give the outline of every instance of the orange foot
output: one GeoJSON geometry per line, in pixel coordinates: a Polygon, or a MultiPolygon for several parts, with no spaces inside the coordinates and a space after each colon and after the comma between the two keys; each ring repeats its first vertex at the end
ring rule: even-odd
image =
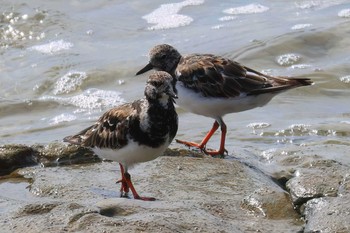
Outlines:
{"type": "Polygon", "coordinates": [[[205,153],[205,154],[213,156],[226,156],[224,155],[229,153],[228,152],[227,150],[223,148],[219,150],[206,149],[205,144],[200,144],[192,142],[185,141],[177,139],[175,139],[177,143],[183,144],[189,147],[195,147],[199,149],[205,153]]]}
{"type": "Polygon", "coordinates": [[[204,153],[214,157],[214,156],[218,156],[223,157],[228,154],[228,151],[225,149],[218,150],[204,149],[203,151],[204,153]]]}
{"type": "Polygon", "coordinates": [[[197,143],[185,141],[177,139],[175,139],[176,142],[184,145],[190,147],[195,147],[201,150],[202,150],[204,149],[204,145],[199,144],[197,143]]]}

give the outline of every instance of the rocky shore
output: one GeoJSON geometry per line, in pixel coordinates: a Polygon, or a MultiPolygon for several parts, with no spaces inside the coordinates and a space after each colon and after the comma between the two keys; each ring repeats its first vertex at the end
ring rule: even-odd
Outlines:
{"type": "MultiPolygon", "coordinates": [[[[102,161],[88,149],[57,143],[46,145],[4,145],[0,147],[0,232],[169,232],[350,232],[350,178],[349,167],[339,161],[331,160],[321,153],[315,152],[314,147],[304,147],[302,152],[286,153],[275,153],[281,155],[273,161],[282,169],[270,175],[263,167],[229,156],[223,159],[215,158],[184,149],[168,149],[164,155],[153,161],[135,166],[130,172],[136,188],[141,195],[157,197],[155,202],[145,202],[133,199],[119,198],[119,184],[115,183],[119,176],[119,167],[115,162],[102,161]]],[[[341,145],[330,144],[332,152],[347,153],[341,145]]]]}

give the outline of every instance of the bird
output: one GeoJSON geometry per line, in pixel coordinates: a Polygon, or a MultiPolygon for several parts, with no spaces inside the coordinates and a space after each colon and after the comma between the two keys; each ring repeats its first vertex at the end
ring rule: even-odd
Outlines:
{"type": "Polygon", "coordinates": [[[296,87],[312,85],[314,83],[308,78],[278,77],[274,77],[257,71],[225,57],[211,54],[197,54],[182,55],[173,46],[166,44],[161,44],[153,47],[149,53],[149,63],[136,73],[137,76],[152,69],[157,70],[165,71],[172,75],[175,85],[174,89],[178,97],[176,104],[182,108],[190,112],[207,117],[213,118],[214,122],[212,127],[200,143],[184,141],[176,139],[177,142],[190,147],[196,147],[205,153],[213,156],[220,155],[227,153],[225,146],[227,127],[223,119],[226,114],[244,111],[263,106],[267,104],[274,96],[282,92],[296,87]],[[206,148],[206,144],[220,126],[221,132],[221,137],[219,149],[215,150],[206,148]]]}
{"type": "Polygon", "coordinates": [[[127,197],[130,189],[134,198],[146,201],[155,201],[154,197],[142,197],[136,191],[133,185],[128,169],[135,164],[148,161],[155,159],[163,153],[175,137],[178,127],[178,117],[174,106],[175,100],[177,97],[173,88],[173,79],[171,75],[163,71],[159,71],[151,74],[147,80],[144,92],[144,97],[130,103],[126,103],[111,109],[106,112],[91,126],[74,135],[65,137],[62,141],[77,145],[90,148],[101,158],[118,162],[120,166],[121,178],[117,183],[121,183],[120,196],[127,197]]]}

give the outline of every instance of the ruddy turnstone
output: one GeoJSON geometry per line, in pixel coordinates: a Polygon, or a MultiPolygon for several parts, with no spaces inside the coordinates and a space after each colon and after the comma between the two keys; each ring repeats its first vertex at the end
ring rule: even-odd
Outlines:
{"type": "Polygon", "coordinates": [[[175,141],[191,147],[196,147],[211,155],[223,155],[225,151],[225,140],[227,128],[223,120],[223,116],[229,113],[239,112],[262,106],[266,104],[277,94],[289,89],[309,85],[313,83],[310,79],[306,78],[273,77],[259,72],[226,58],[210,54],[193,54],[182,56],[174,47],[164,44],[155,46],[149,52],[150,62],[135,75],[138,75],[152,69],[165,71],[171,74],[176,82],[175,91],[178,95],[177,104],[184,109],[193,113],[216,119],[211,129],[200,143],[189,142],[180,140],[175,141]],[[205,148],[208,141],[214,133],[221,126],[221,140],[219,150],[209,150],[205,148]]]}
{"type": "Polygon", "coordinates": [[[123,104],[104,113],[95,124],[72,136],[65,137],[64,141],[73,144],[91,148],[101,158],[119,162],[121,173],[121,179],[117,182],[121,182],[121,197],[127,197],[130,188],[135,199],[148,200],[156,200],[153,198],[139,196],[132,183],[128,168],[134,164],[153,160],[163,153],[172,141],[176,134],[178,127],[178,118],[174,106],[174,98],[177,98],[173,88],[173,79],[170,74],[162,71],[158,71],[150,75],[146,84],[143,98],[130,103],[123,104]]]}

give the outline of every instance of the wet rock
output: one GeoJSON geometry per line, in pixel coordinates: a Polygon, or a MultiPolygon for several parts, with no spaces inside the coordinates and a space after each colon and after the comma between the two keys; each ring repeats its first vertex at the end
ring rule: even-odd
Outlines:
{"type": "Polygon", "coordinates": [[[37,145],[30,147],[17,147],[22,149],[8,156],[15,158],[22,153],[27,157],[30,151],[31,159],[45,167],[36,166],[18,169],[14,174],[0,178],[0,190],[15,189],[12,193],[0,192],[0,210],[0,228],[5,232],[21,231],[32,232],[44,231],[49,232],[102,232],[124,231],[169,232],[197,231],[206,232],[245,232],[249,231],[268,232],[297,232],[303,230],[304,222],[298,213],[302,214],[306,222],[305,232],[348,231],[348,225],[341,222],[349,221],[347,216],[350,205],[344,198],[350,199],[350,177],[347,166],[335,160],[328,159],[321,155],[304,150],[300,153],[295,149],[281,153],[276,150],[274,158],[282,167],[271,175],[266,175],[256,166],[229,159],[215,159],[198,152],[181,149],[169,149],[159,159],[138,165],[129,172],[140,195],[157,197],[156,202],[145,202],[132,199],[119,198],[119,184],[115,183],[120,177],[118,163],[112,162],[94,163],[100,160],[88,149],[61,143],[52,143],[47,145],[37,145]],[[319,219],[325,219],[322,225],[319,219]],[[326,221],[330,215],[335,216],[326,221]]]}
{"type": "Polygon", "coordinates": [[[348,148],[343,145],[333,145],[329,140],[327,143],[309,147],[305,146],[302,151],[292,146],[289,149],[283,148],[283,152],[276,150],[274,160],[284,168],[291,172],[292,176],[284,175],[277,171],[275,179],[277,180],[283,177],[287,177],[286,188],[289,192],[296,209],[302,214],[306,222],[304,232],[350,232],[349,221],[350,205],[349,201],[350,191],[350,179],[348,162],[346,159],[348,155],[348,148]]]}
{"type": "Polygon", "coordinates": [[[45,145],[34,145],[33,147],[36,152],[35,159],[37,163],[46,166],[54,166],[65,165],[76,164],[87,163],[100,162],[101,160],[88,148],[80,147],[75,145],[65,144],[57,142],[55,142],[45,145]]]}
{"type": "Polygon", "coordinates": [[[203,153],[197,150],[189,150],[177,148],[171,148],[173,149],[167,148],[165,152],[164,151],[163,156],[176,156],[185,157],[183,156],[190,157],[195,157],[202,158],[207,156],[203,153]]]}
{"type": "Polygon", "coordinates": [[[322,233],[329,232],[350,232],[350,195],[345,195],[340,197],[335,198],[327,197],[319,198],[308,201],[305,206],[305,212],[304,210],[305,219],[307,219],[304,231],[305,233],[318,232],[322,233]]]}
{"type": "Polygon", "coordinates": [[[288,181],[289,180],[294,177],[293,174],[296,171],[292,170],[294,171],[283,170],[279,170],[281,171],[275,172],[271,175],[272,180],[273,180],[283,188],[286,189],[286,184],[288,181]]]}
{"type": "Polygon", "coordinates": [[[108,162],[85,164],[58,167],[31,167],[20,169],[19,174],[31,179],[28,189],[29,197],[22,198],[15,195],[10,198],[0,193],[0,203],[6,203],[7,208],[6,215],[0,214],[0,229],[5,232],[72,232],[214,232],[299,232],[303,226],[295,220],[299,218],[293,211],[287,193],[271,180],[269,176],[236,160],[213,159],[208,156],[203,158],[171,156],[162,156],[155,160],[137,165],[130,171],[135,187],[140,195],[156,197],[156,201],[148,202],[133,199],[130,193],[130,199],[120,198],[120,184],[115,183],[120,176],[118,164],[114,162],[108,162]],[[249,206],[261,208],[262,212],[251,210],[249,206]],[[254,206],[248,199],[257,201],[260,205],[254,206]],[[247,203],[245,208],[242,203],[247,203]]]}
{"type": "Polygon", "coordinates": [[[11,144],[10,145],[6,145],[0,146],[0,176],[9,173],[17,168],[34,165],[35,164],[33,156],[34,155],[34,151],[31,147],[23,145],[11,144]]]}
{"type": "Polygon", "coordinates": [[[42,166],[55,166],[75,164],[90,163],[99,162],[101,161],[90,149],[73,145],[66,144],[57,142],[55,142],[45,145],[38,144],[31,146],[13,144],[0,146],[0,176],[8,174],[18,168],[39,164],[42,166]]]}
{"type": "Polygon", "coordinates": [[[322,197],[331,196],[335,197],[337,194],[340,180],[341,181],[342,177],[338,175],[329,176],[325,175],[317,174],[303,174],[288,181],[286,186],[290,193],[292,200],[295,205],[301,205],[310,199],[322,197]]]}
{"type": "Polygon", "coordinates": [[[340,185],[338,191],[338,195],[343,195],[350,194],[350,173],[346,173],[345,177],[343,179],[340,183],[340,185]]]}
{"type": "Polygon", "coordinates": [[[298,168],[295,173],[296,177],[291,178],[286,184],[287,190],[289,191],[294,204],[299,207],[310,199],[324,197],[336,197],[341,183],[344,178],[344,174],[346,174],[348,169],[347,167],[333,160],[317,159],[319,160],[311,160],[302,164],[298,168]]]}
{"type": "Polygon", "coordinates": [[[17,215],[18,217],[27,215],[31,215],[44,214],[48,213],[54,208],[60,204],[56,203],[41,203],[39,204],[30,204],[25,206],[18,211],[17,215]]]}
{"type": "Polygon", "coordinates": [[[255,191],[251,194],[243,199],[241,207],[248,210],[253,214],[257,216],[261,216],[265,217],[269,219],[286,219],[284,218],[298,219],[300,216],[296,213],[290,200],[290,195],[286,192],[282,192],[279,190],[274,190],[270,188],[263,188],[255,191]]]}

